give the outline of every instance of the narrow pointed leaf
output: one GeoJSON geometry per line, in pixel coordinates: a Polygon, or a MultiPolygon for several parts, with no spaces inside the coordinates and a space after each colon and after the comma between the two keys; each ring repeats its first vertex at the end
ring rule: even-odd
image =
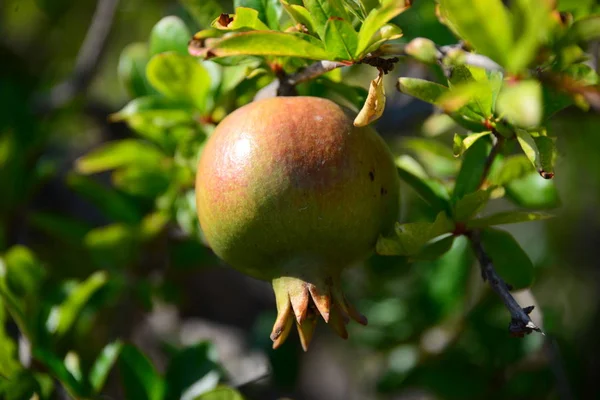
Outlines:
{"type": "Polygon", "coordinates": [[[364,55],[363,52],[370,47],[374,35],[388,22],[408,8],[407,2],[403,0],[398,1],[390,0],[382,0],[382,5],[371,10],[363,22],[363,23],[358,34],[358,43],[356,51],[356,57],[359,58],[364,55]]]}
{"type": "Polygon", "coordinates": [[[541,212],[517,211],[507,211],[498,213],[485,217],[474,219],[468,222],[467,226],[472,229],[488,227],[488,226],[510,224],[549,219],[554,216],[550,214],[541,212]]]}
{"type": "Polygon", "coordinates": [[[465,151],[462,164],[456,180],[454,191],[452,197],[454,202],[458,201],[466,195],[477,190],[482,180],[485,167],[485,163],[491,147],[489,142],[486,137],[479,137],[469,149],[465,151]]]}
{"type": "Polygon", "coordinates": [[[444,94],[448,92],[448,88],[439,84],[426,80],[415,78],[399,78],[397,87],[399,91],[406,94],[432,104],[437,104],[438,99],[444,94]]]}

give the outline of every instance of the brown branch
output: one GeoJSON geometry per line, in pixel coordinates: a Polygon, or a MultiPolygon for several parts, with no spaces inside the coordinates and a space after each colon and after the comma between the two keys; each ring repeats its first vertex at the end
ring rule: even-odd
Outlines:
{"type": "Polygon", "coordinates": [[[476,256],[480,264],[483,279],[488,282],[493,290],[501,299],[510,313],[511,317],[511,321],[509,325],[509,330],[512,335],[521,337],[534,331],[544,334],[539,327],[533,323],[529,315],[535,306],[530,306],[523,308],[519,305],[510,292],[510,287],[497,273],[490,257],[486,253],[480,238],[480,232],[475,230],[467,234],[470,240],[476,256]]]}
{"type": "Polygon", "coordinates": [[[275,80],[257,92],[254,98],[255,101],[260,99],[278,96],[290,96],[295,95],[295,86],[299,84],[316,78],[328,72],[341,67],[347,66],[352,64],[325,60],[316,62],[296,73],[289,75],[282,74],[275,80]]]}
{"type": "Polygon", "coordinates": [[[41,113],[46,113],[62,107],[68,103],[76,96],[87,89],[93,78],[103,55],[119,0],[98,0],[97,6],[83,43],[78,53],[74,69],[70,77],[52,88],[48,94],[37,99],[35,106],[36,110],[41,113]]]}

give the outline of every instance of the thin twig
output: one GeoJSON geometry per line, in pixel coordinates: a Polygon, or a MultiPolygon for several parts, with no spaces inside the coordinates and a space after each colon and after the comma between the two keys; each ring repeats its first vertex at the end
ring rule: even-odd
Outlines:
{"type": "Polygon", "coordinates": [[[497,273],[491,260],[485,251],[481,241],[479,231],[476,230],[469,233],[469,237],[475,253],[480,265],[483,279],[488,281],[493,290],[501,299],[511,314],[511,321],[509,325],[509,329],[510,333],[516,336],[521,336],[535,331],[543,333],[540,328],[535,325],[529,316],[534,307],[530,306],[523,308],[519,305],[510,292],[510,287],[497,273]]]}
{"type": "Polygon", "coordinates": [[[119,0],[98,0],[97,6],[83,43],[78,53],[74,69],[69,78],[52,88],[48,94],[38,99],[35,105],[35,109],[43,114],[62,107],[68,103],[77,95],[86,90],[93,78],[103,55],[119,0]]]}
{"type": "Polygon", "coordinates": [[[316,78],[326,73],[338,68],[350,65],[351,64],[325,60],[316,62],[296,73],[289,75],[283,75],[258,91],[254,98],[255,101],[260,99],[278,96],[289,96],[295,94],[295,86],[299,84],[316,78]]]}

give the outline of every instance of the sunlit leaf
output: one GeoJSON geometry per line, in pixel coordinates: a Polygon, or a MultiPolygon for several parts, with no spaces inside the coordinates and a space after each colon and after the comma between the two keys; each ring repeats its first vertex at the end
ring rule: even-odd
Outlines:
{"type": "Polygon", "coordinates": [[[160,162],[164,156],[161,151],[154,146],[144,141],[133,139],[126,139],[117,141],[107,142],[81,157],[76,162],[76,168],[80,173],[89,174],[117,168],[125,166],[153,166],[160,162]]]}
{"type": "Polygon", "coordinates": [[[107,283],[108,277],[106,273],[102,272],[96,272],[87,279],[76,286],[69,294],[66,300],[59,305],[53,307],[46,323],[48,331],[59,336],[64,334],[69,330],[84,307],[92,296],[107,283]]]}
{"type": "Polygon", "coordinates": [[[366,17],[362,24],[358,34],[358,42],[355,54],[358,59],[363,55],[364,51],[369,48],[373,40],[373,36],[387,23],[395,17],[407,9],[408,6],[405,1],[384,0],[380,7],[373,8],[366,17]]]}
{"type": "Polygon", "coordinates": [[[417,78],[399,78],[397,87],[399,91],[429,103],[436,104],[438,100],[441,96],[450,90],[446,87],[433,82],[417,78]]]}
{"type": "Polygon", "coordinates": [[[492,134],[488,131],[486,132],[482,132],[478,133],[470,134],[464,137],[460,136],[462,135],[455,134],[453,142],[454,146],[453,147],[453,153],[455,157],[462,156],[465,151],[474,143],[480,138],[492,134]]]}
{"type": "Polygon", "coordinates": [[[498,96],[496,106],[499,116],[505,118],[512,124],[518,127],[525,128],[530,128],[537,127],[540,123],[543,115],[542,94],[541,86],[539,82],[532,80],[520,82],[512,86],[505,86],[498,96]]]}
{"type": "Polygon", "coordinates": [[[313,38],[307,35],[268,31],[251,31],[236,34],[226,37],[215,42],[208,50],[213,55],[217,57],[240,55],[265,55],[297,57],[318,60],[331,60],[333,57],[325,49],[322,44],[313,38]]]}
{"type": "Polygon", "coordinates": [[[454,30],[459,33],[461,37],[467,41],[480,53],[488,56],[502,65],[510,54],[513,37],[511,16],[501,0],[440,0],[440,10],[442,14],[454,30]]]}
{"type": "Polygon", "coordinates": [[[237,8],[242,7],[247,7],[258,11],[258,17],[263,22],[272,30],[279,30],[279,22],[282,12],[282,3],[278,0],[234,0],[234,6],[237,14],[237,8]]]}
{"type": "Polygon", "coordinates": [[[330,18],[341,18],[347,21],[351,20],[340,0],[303,0],[304,5],[312,17],[315,29],[321,39],[325,41],[325,29],[327,22],[330,18]]]}
{"type": "Polygon", "coordinates": [[[195,400],[243,400],[242,395],[234,389],[227,387],[219,387],[211,391],[203,394],[196,398],[195,400]]]}
{"type": "Polygon", "coordinates": [[[106,345],[96,359],[89,372],[89,380],[94,393],[99,393],[102,389],[107,378],[118,358],[123,345],[119,340],[106,345]]]}
{"type": "Polygon", "coordinates": [[[293,19],[298,23],[303,25],[307,29],[309,33],[315,33],[316,29],[315,24],[313,18],[309,12],[305,7],[295,4],[291,4],[287,1],[281,0],[281,2],[284,8],[293,19]]]}
{"type": "Polygon", "coordinates": [[[211,85],[211,78],[207,70],[201,65],[199,61],[189,56],[183,55],[173,52],[169,52],[155,55],[148,63],[146,72],[149,82],[161,93],[170,99],[188,102],[203,111],[206,103],[206,99],[211,85]]]}
{"type": "Polygon", "coordinates": [[[356,50],[358,42],[358,36],[352,25],[346,20],[336,17],[332,17],[327,20],[324,31],[324,41],[327,51],[337,59],[340,60],[353,60],[356,50]]]}
{"type": "Polygon", "coordinates": [[[151,56],[164,52],[173,51],[183,55],[188,55],[187,49],[188,43],[192,35],[183,21],[179,18],[175,16],[167,16],[160,20],[153,28],[150,35],[149,46],[151,56]]]}
{"type": "Polygon", "coordinates": [[[245,7],[236,7],[236,14],[223,14],[212,22],[212,26],[220,30],[235,31],[262,30],[269,30],[268,26],[260,20],[258,11],[254,9],[245,7]],[[224,18],[225,15],[229,17],[224,18]]]}

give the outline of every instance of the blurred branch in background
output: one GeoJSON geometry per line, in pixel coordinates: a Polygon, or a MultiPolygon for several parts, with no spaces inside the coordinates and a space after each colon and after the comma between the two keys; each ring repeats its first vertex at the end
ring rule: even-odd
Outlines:
{"type": "Polygon", "coordinates": [[[84,40],[78,53],[74,69],[70,77],[52,88],[48,94],[36,99],[35,110],[41,113],[47,113],[62,107],[72,100],[78,94],[86,90],[91,82],[103,56],[107,41],[111,28],[119,0],[99,0],[84,40]]]}

